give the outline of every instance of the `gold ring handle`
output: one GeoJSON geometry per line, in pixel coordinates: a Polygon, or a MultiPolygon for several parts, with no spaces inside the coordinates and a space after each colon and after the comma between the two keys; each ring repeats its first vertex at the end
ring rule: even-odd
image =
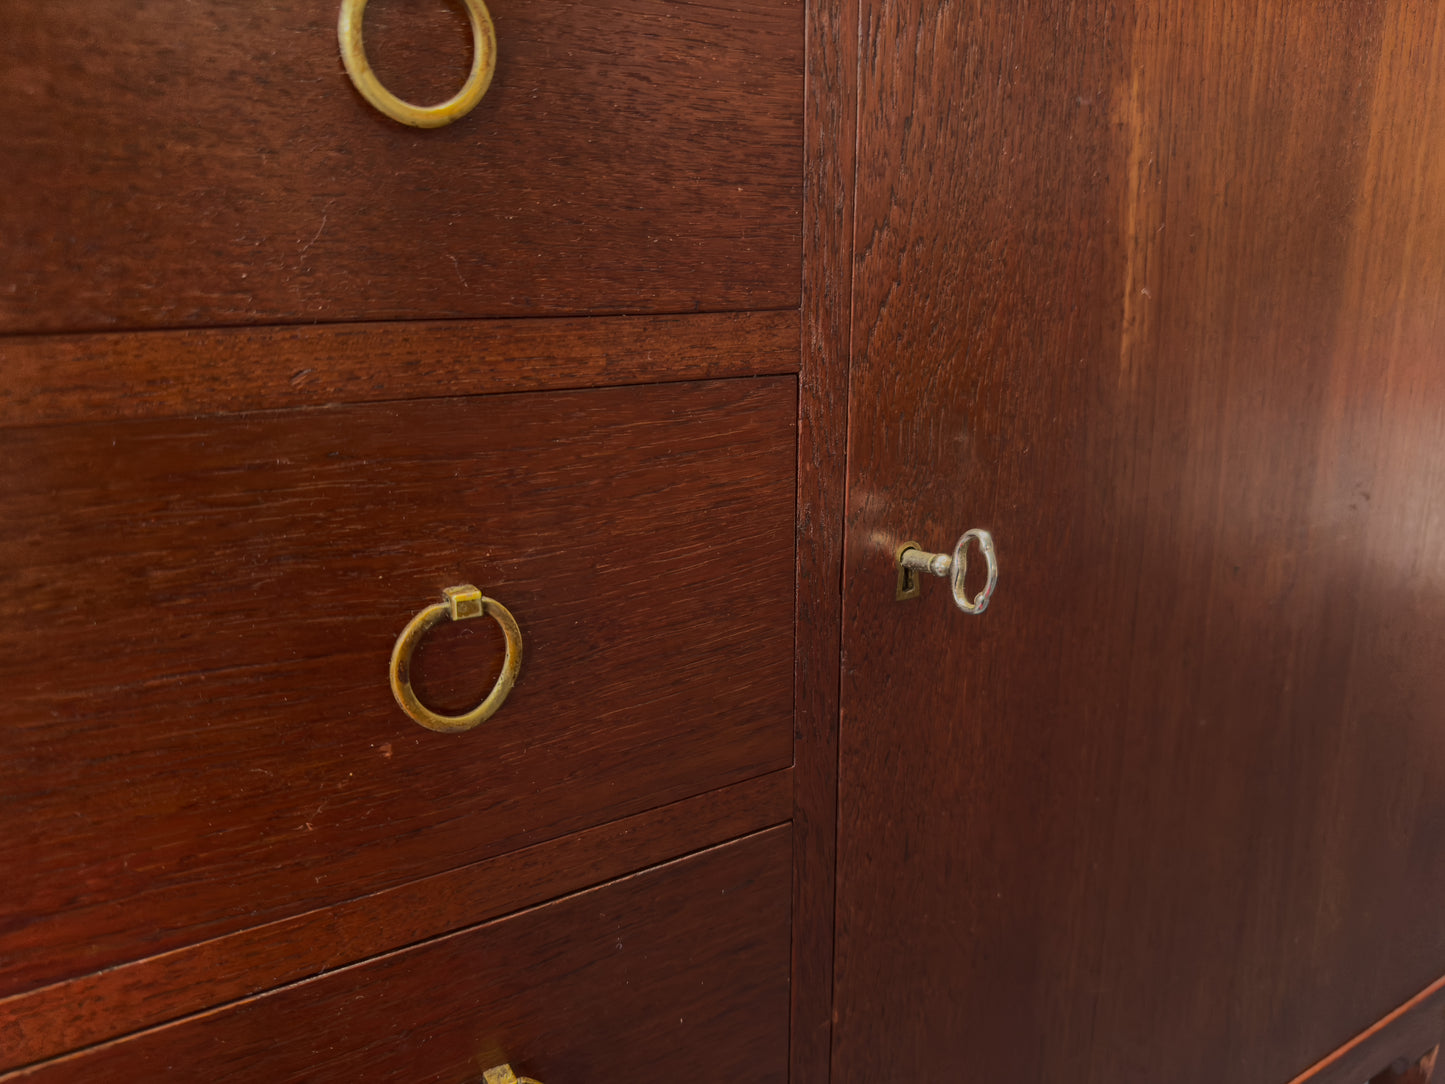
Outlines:
{"type": "Polygon", "coordinates": [[[542,1084],[532,1078],[522,1077],[517,1077],[508,1063],[484,1071],[483,1084],[542,1084]]]}
{"type": "Polygon", "coordinates": [[[523,643],[518,625],[512,614],[500,603],[483,595],[479,589],[469,584],[445,589],[443,595],[444,601],[427,607],[413,617],[398,638],[392,652],[389,671],[391,688],[399,706],[418,724],[436,732],[457,733],[469,730],[491,717],[503,704],[516,681],[522,661],[523,643]],[[489,616],[500,625],[507,641],[502,669],[491,691],[477,707],[462,715],[448,716],[431,711],[417,698],[410,681],[410,665],[415,646],[425,633],[443,620],[465,620],[483,616],[489,616]]]}
{"type": "Polygon", "coordinates": [[[374,73],[366,56],[363,39],[363,17],[367,0],[342,0],[338,25],[340,48],[346,70],[356,88],[366,100],[380,112],[398,122],[421,128],[437,128],[454,122],[472,110],[488,90],[495,70],[497,50],[495,29],[484,0],[464,0],[473,32],[473,59],[469,76],[460,91],[448,101],[429,107],[417,106],[401,100],[384,87],[374,73]]]}

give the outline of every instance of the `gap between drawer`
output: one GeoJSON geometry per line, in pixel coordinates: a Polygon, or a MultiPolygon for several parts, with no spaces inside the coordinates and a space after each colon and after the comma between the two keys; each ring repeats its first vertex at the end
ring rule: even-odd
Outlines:
{"type": "Polygon", "coordinates": [[[0,1019],[5,1021],[0,1071],[12,1070],[384,954],[589,888],[788,821],[792,814],[792,768],[787,768],[623,819],[348,901],[15,995],[0,1001],[0,1019]]]}

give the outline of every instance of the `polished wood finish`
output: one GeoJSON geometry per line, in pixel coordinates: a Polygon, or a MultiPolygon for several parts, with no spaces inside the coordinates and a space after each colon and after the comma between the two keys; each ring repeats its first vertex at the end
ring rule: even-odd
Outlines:
{"type": "Polygon", "coordinates": [[[0,339],[0,425],[243,411],[354,402],[778,374],[798,371],[800,325],[797,311],[687,315],[393,323],[13,337],[0,339]]]}
{"type": "Polygon", "coordinates": [[[807,199],[804,209],[804,344],[800,382],[800,416],[795,708],[794,913],[791,1084],[823,1084],[828,1078],[831,1051],[834,899],[837,809],[837,731],[841,576],[852,264],[851,253],[857,7],[850,1],[810,6],[807,102],[807,199]]]}
{"type": "MultiPolygon", "coordinates": [[[[0,685],[6,689],[6,756],[0,759],[0,848],[9,920],[0,932],[0,992],[8,994],[270,922],[786,767],[792,762],[793,553],[796,380],[792,376],[161,420],[0,431],[0,566],[10,571],[0,629],[0,685]],[[527,647],[520,680],[499,715],[467,735],[435,735],[410,722],[394,704],[385,674],[393,641],[405,622],[450,583],[483,585],[519,618],[527,647]]],[[[478,620],[452,626],[424,650],[474,660],[470,668],[418,666],[418,691],[439,710],[454,710],[485,692],[497,665],[494,625],[478,620]]]]}
{"type": "MultiPolygon", "coordinates": [[[[0,5],[0,94],[13,105],[0,132],[5,198],[0,205],[0,332],[461,317],[786,308],[799,298],[803,39],[803,0],[738,0],[725,5],[671,0],[493,0],[500,59],[492,88],[473,114],[448,127],[425,132],[386,119],[358,96],[339,62],[335,5],[256,0],[240,5],[189,0],[48,0],[0,5]]],[[[458,3],[377,3],[367,12],[367,46],[389,86],[423,101],[449,96],[465,77],[464,17],[458,3]]]]}
{"type": "MultiPolygon", "coordinates": [[[[785,1080],[791,997],[809,1035],[792,1053],[821,1082],[828,1058],[847,314],[834,294],[810,310],[810,368],[800,366],[805,0],[490,0],[501,47],[496,83],[475,113],[444,131],[411,131],[379,117],[350,87],[337,56],[334,6],[182,0],[25,2],[0,9],[0,85],[15,108],[0,138],[0,526],[0,664],[6,756],[0,759],[0,1067],[26,1079],[455,1079],[505,1060],[543,1079],[785,1080]],[[476,581],[517,613],[527,645],[520,684],[498,716],[467,736],[429,735],[393,706],[384,676],[392,639],[414,612],[463,579],[476,581]],[[798,868],[787,828],[555,903],[548,900],[797,818],[798,868]],[[790,938],[789,892],[807,933],[790,938]]],[[[370,0],[365,40],[385,85],[416,102],[447,97],[470,59],[459,0],[370,0]]],[[[412,668],[424,700],[447,712],[472,706],[499,662],[496,628],[477,622],[432,630],[412,668]]],[[[815,108],[851,82],[852,12],[823,20],[836,50],[815,108]]],[[[846,217],[826,209],[810,251],[831,251],[830,288],[847,290],[846,217]]],[[[812,132],[824,199],[847,199],[848,176],[819,149],[852,129],[831,119],[812,132]]]]}
{"type": "Polygon", "coordinates": [[[286,984],[514,911],[593,884],[601,883],[710,845],[782,823],[792,815],[791,768],[618,821],[348,901],[0,1000],[0,1070],[21,1066],[286,984]]]}
{"type": "Polygon", "coordinates": [[[1418,0],[1384,2],[947,5],[871,0],[863,4],[841,751],[835,1082],[893,1079],[1274,1084],[1291,1078],[1444,975],[1445,750],[1439,727],[1445,711],[1445,363],[1445,8],[1418,0]],[[994,532],[1003,576],[988,614],[966,619],[936,581],[913,603],[894,602],[893,547],[908,537],[940,550],[975,525],[994,532]]]}
{"type": "Polygon", "coordinates": [[[508,1061],[519,1074],[547,1081],[687,1081],[702,1084],[787,1080],[789,829],[779,828],[528,911],[29,1070],[1,1077],[4,1081],[261,1081],[438,1081],[472,1084],[487,1067],[508,1061]]]}

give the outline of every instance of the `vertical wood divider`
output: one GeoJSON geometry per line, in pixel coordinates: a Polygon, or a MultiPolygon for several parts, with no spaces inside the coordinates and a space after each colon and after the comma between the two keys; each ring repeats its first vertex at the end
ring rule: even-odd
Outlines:
{"type": "Polygon", "coordinates": [[[851,322],[853,197],[855,163],[858,12],[856,0],[810,0],[807,11],[807,45],[798,522],[795,717],[794,904],[791,1075],[792,1084],[821,1084],[829,1079],[832,1039],[833,949],[837,807],[837,741],[843,520],[845,503],[846,431],[851,322]]]}

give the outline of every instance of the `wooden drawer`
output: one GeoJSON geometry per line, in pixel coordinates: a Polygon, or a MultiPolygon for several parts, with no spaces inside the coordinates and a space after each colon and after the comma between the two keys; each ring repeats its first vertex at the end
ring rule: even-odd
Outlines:
{"type": "MultiPolygon", "coordinates": [[[[354,91],[340,63],[336,29],[338,2],[183,0],[12,0],[0,6],[0,91],[14,106],[0,132],[7,198],[0,205],[0,332],[439,317],[782,308],[797,305],[800,279],[804,8],[801,0],[739,0],[723,5],[677,0],[491,0],[500,56],[492,88],[474,112],[446,129],[415,130],[381,116],[354,91]]],[[[388,87],[404,97],[434,103],[456,92],[469,65],[470,35],[459,3],[371,1],[366,21],[368,52],[388,87]]]]}
{"type": "Polygon", "coordinates": [[[782,827],[513,916],[2,1078],[6,1081],[335,1081],[477,1082],[486,1068],[502,1062],[547,1084],[603,1084],[781,1082],[787,1078],[790,830],[782,827]]]}
{"type": "MultiPolygon", "coordinates": [[[[6,690],[0,781],[0,855],[7,922],[0,926],[0,995],[91,971],[373,891],[778,769],[791,763],[795,378],[790,376],[0,431],[0,686],[6,690]],[[391,645],[404,623],[445,586],[472,581],[513,609],[527,643],[520,681],[499,715],[465,735],[424,731],[397,710],[386,680],[391,645]]],[[[474,702],[497,665],[490,621],[441,628],[418,662],[418,685],[442,709],[474,702]]]]}

